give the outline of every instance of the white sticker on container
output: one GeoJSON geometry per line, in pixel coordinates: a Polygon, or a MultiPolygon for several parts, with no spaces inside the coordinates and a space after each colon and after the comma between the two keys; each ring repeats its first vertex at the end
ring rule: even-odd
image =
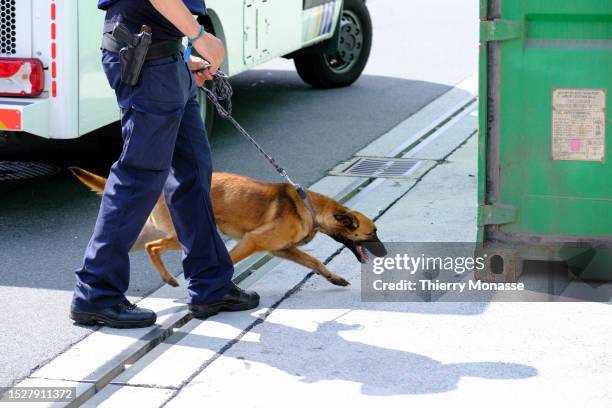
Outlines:
{"type": "Polygon", "coordinates": [[[605,159],[606,102],[606,89],[554,89],[553,95],[552,142],[552,150],[553,160],[601,161],[605,159]]]}

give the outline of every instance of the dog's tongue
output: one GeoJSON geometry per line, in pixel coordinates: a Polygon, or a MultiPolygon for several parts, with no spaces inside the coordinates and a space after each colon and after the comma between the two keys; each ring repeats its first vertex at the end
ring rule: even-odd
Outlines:
{"type": "Polygon", "coordinates": [[[356,249],[360,256],[360,261],[363,263],[367,263],[369,259],[369,257],[366,250],[363,246],[357,244],[356,249]]]}

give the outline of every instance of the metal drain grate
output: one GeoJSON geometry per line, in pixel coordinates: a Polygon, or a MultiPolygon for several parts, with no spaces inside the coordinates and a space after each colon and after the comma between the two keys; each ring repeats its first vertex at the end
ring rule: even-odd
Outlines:
{"type": "Polygon", "coordinates": [[[30,179],[38,177],[53,175],[60,171],[60,167],[51,164],[15,161],[0,161],[0,182],[14,181],[30,179]]]}
{"type": "Polygon", "coordinates": [[[340,173],[343,175],[363,177],[382,178],[396,178],[403,177],[415,169],[420,162],[419,160],[405,159],[375,158],[364,157],[358,159],[340,173]]]}

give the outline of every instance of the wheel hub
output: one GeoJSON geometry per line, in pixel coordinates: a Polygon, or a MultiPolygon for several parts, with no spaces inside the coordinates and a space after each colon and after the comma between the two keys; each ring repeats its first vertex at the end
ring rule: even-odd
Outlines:
{"type": "Polygon", "coordinates": [[[356,15],[350,11],[344,10],[341,17],[339,32],[338,48],[336,52],[326,57],[326,62],[332,71],[338,73],[342,73],[351,69],[358,60],[363,48],[363,40],[364,40],[362,27],[360,22],[356,15]]]}

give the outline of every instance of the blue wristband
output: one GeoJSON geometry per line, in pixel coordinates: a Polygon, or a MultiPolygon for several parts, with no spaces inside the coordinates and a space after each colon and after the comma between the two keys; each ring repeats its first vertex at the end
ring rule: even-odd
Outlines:
{"type": "Polygon", "coordinates": [[[204,26],[200,24],[200,30],[198,34],[194,37],[191,37],[193,38],[188,37],[188,44],[185,52],[184,61],[186,62],[189,60],[193,43],[205,35],[206,31],[204,26]]]}
{"type": "Polygon", "coordinates": [[[192,44],[200,38],[206,33],[205,27],[202,25],[200,25],[200,30],[198,34],[195,37],[191,38],[188,37],[188,42],[192,44]]]}

